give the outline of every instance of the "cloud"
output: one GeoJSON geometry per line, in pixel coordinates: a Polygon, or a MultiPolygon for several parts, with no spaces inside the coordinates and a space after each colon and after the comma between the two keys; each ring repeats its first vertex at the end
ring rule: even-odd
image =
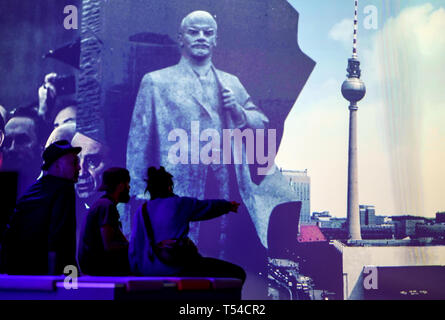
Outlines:
{"type": "Polygon", "coordinates": [[[445,73],[445,60],[442,55],[445,50],[445,40],[442,33],[445,28],[445,10],[441,8],[435,10],[431,3],[407,8],[397,16],[388,20],[383,29],[379,31],[374,41],[373,64],[377,65],[377,77],[380,81],[384,111],[384,120],[390,159],[391,177],[397,210],[402,213],[410,213],[425,216],[433,216],[436,211],[445,209],[445,202],[438,194],[437,190],[443,190],[442,184],[445,179],[445,165],[436,159],[445,159],[445,131],[442,126],[445,118],[445,91],[442,84],[445,73]]]}
{"type": "Polygon", "coordinates": [[[350,46],[352,47],[353,33],[353,20],[351,19],[343,19],[342,21],[334,25],[330,30],[328,34],[330,39],[337,41],[339,41],[344,45],[347,47],[350,46]]]}

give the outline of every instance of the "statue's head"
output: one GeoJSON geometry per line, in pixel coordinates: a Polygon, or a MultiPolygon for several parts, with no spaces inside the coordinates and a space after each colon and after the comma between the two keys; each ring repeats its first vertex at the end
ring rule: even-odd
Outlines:
{"type": "Polygon", "coordinates": [[[210,58],[217,43],[217,23],[211,14],[205,11],[194,11],[189,14],[182,20],[179,32],[178,41],[183,55],[195,60],[202,60],[210,58]]]}

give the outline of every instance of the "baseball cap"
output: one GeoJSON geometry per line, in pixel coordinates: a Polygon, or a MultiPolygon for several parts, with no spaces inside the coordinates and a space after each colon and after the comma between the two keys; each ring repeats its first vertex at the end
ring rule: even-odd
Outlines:
{"type": "Polygon", "coordinates": [[[70,153],[78,154],[82,148],[80,147],[74,147],[66,140],[60,140],[53,143],[47,147],[44,151],[42,156],[44,161],[42,166],[42,170],[48,170],[51,165],[57,160],[63,156],[70,153]]]}

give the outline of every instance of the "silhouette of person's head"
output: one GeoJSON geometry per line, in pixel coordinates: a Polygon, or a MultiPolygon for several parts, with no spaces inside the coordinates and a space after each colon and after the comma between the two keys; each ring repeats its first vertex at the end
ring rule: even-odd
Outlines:
{"type": "Polygon", "coordinates": [[[128,170],[124,168],[117,167],[113,167],[104,171],[102,175],[102,184],[98,190],[103,191],[110,195],[116,195],[117,202],[128,203],[130,199],[129,193],[130,189],[129,182],[130,184],[130,175],[128,170]]]}
{"type": "Polygon", "coordinates": [[[43,153],[42,157],[44,162],[41,168],[47,174],[77,182],[79,175],[80,168],[78,155],[81,150],[81,147],[74,147],[66,140],[60,140],[53,143],[47,147],[43,153]]]}
{"type": "Polygon", "coordinates": [[[158,198],[164,198],[169,197],[173,195],[173,179],[172,181],[173,176],[165,170],[162,166],[158,169],[154,167],[149,167],[147,171],[147,179],[145,179],[147,186],[145,192],[149,192],[152,200],[158,198]]]}

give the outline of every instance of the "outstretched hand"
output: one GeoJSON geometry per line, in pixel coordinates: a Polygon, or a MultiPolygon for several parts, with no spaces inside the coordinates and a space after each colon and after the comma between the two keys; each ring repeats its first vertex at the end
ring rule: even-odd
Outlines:
{"type": "Polygon", "coordinates": [[[230,211],[233,212],[237,213],[238,211],[238,209],[240,205],[241,204],[235,201],[231,201],[230,204],[230,211]]]}

